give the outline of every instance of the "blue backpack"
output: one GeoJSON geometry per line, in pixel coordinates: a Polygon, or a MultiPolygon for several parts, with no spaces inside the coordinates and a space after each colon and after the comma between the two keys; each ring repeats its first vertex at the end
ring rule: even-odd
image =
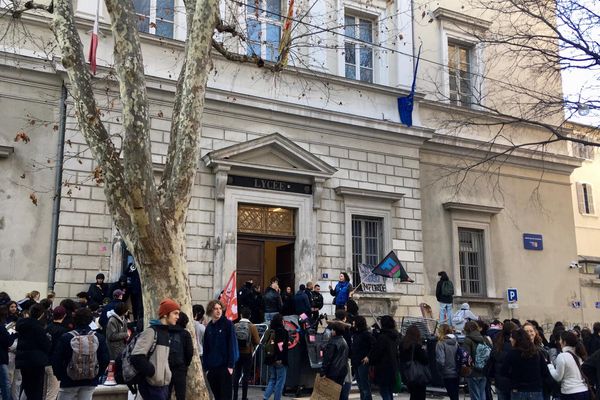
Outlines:
{"type": "Polygon", "coordinates": [[[460,377],[467,377],[471,375],[473,367],[473,361],[471,356],[468,351],[461,346],[457,346],[457,349],[455,357],[456,368],[458,373],[460,377]]]}

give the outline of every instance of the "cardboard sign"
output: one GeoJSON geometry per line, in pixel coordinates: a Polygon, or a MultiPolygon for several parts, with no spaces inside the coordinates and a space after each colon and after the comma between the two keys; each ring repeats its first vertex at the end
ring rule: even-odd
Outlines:
{"type": "Polygon", "coordinates": [[[322,377],[318,374],[317,374],[314,381],[313,390],[311,395],[310,400],[339,400],[342,388],[343,387],[332,380],[326,377],[322,377]]]}

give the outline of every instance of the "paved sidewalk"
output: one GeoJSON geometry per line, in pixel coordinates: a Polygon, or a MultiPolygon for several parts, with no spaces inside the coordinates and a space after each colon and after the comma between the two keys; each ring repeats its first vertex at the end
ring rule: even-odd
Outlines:
{"type": "MultiPolygon", "coordinates": [[[[248,400],[259,400],[263,398],[263,390],[260,388],[250,387],[248,393],[248,400]]],[[[291,400],[292,399],[302,399],[307,400],[310,398],[310,394],[307,392],[303,394],[302,393],[302,397],[296,397],[294,393],[286,393],[283,397],[283,399],[291,400]]],[[[440,400],[446,397],[439,393],[428,392],[426,397],[429,399],[433,399],[440,400]]],[[[394,395],[394,399],[403,400],[409,400],[409,396],[408,392],[404,392],[400,394],[394,395]]],[[[357,386],[353,386],[352,391],[350,395],[350,399],[360,399],[357,386]]],[[[381,397],[376,390],[373,394],[373,400],[381,400],[381,397]]],[[[461,399],[465,399],[467,396],[461,393],[461,399]]]]}

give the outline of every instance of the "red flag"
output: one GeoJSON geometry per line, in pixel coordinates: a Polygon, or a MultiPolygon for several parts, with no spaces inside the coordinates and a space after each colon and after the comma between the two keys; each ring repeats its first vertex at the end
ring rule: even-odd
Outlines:
{"type": "Polygon", "coordinates": [[[95,76],[96,72],[96,54],[98,43],[98,31],[99,9],[99,4],[98,2],[93,28],[91,35],[90,50],[89,48],[88,60],[90,64],[90,69],[95,76]]]}
{"type": "Polygon", "coordinates": [[[229,280],[219,298],[220,301],[224,304],[226,309],[225,314],[228,319],[233,321],[238,318],[237,296],[236,275],[236,271],[233,271],[229,280]]]}

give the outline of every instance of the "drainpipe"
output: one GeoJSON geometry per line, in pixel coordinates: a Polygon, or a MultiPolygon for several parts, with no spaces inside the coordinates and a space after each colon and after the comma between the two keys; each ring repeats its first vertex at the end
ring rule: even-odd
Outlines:
{"type": "Polygon", "coordinates": [[[59,105],[59,135],[56,152],[55,175],[55,185],[53,201],[53,206],[50,243],[50,253],[48,277],[48,291],[54,291],[56,265],[59,222],[61,197],[62,180],[62,176],[64,156],[64,149],[66,126],[66,109],[67,89],[63,82],[61,89],[61,93],[59,105]]]}

